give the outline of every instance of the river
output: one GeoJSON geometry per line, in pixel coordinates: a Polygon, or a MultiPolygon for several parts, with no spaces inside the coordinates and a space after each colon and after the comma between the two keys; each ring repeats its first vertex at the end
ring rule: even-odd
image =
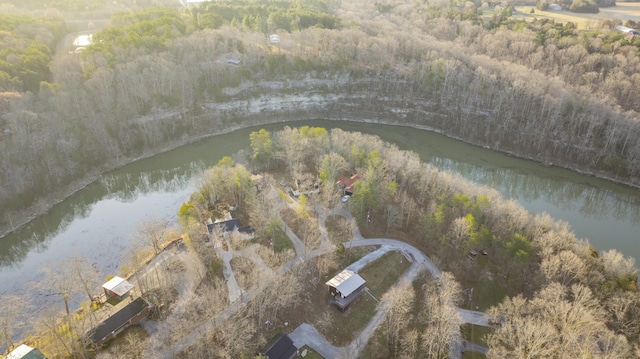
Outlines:
{"type": "MultiPolygon", "coordinates": [[[[194,181],[204,169],[213,165],[222,157],[249,148],[249,134],[257,127],[209,138],[129,165],[101,176],[98,180],[56,206],[48,213],[37,218],[19,230],[0,239],[0,293],[28,294],[36,304],[48,301],[43,291],[33,289],[33,285],[42,278],[42,268],[73,256],[87,257],[104,275],[117,274],[119,265],[125,260],[134,242],[131,235],[139,222],[152,217],[161,217],[175,222],[177,212],[182,202],[186,202],[194,187],[194,181]]],[[[617,249],[627,256],[640,257],[638,242],[640,227],[640,191],[567,170],[546,166],[477,147],[431,132],[409,128],[349,122],[313,120],[261,126],[271,131],[281,129],[284,125],[295,126],[309,125],[363,132],[378,135],[384,140],[397,144],[402,149],[411,150],[419,154],[422,160],[444,170],[454,171],[474,181],[494,187],[508,197],[515,199],[531,212],[546,212],[554,217],[569,222],[579,238],[588,238],[597,250],[617,249]]]]}

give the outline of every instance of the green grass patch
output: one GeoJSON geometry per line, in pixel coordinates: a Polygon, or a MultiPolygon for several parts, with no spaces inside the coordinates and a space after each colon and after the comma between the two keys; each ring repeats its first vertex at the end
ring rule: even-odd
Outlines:
{"type": "Polygon", "coordinates": [[[369,264],[358,273],[367,281],[366,286],[379,298],[389,289],[410,266],[411,264],[401,253],[395,251],[387,253],[377,260],[369,264]]]}
{"type": "Polygon", "coordinates": [[[278,227],[273,230],[273,248],[276,253],[284,252],[289,249],[294,249],[293,245],[289,238],[285,234],[282,228],[278,227]]]}
{"type": "MultiPolygon", "coordinates": [[[[306,348],[307,352],[307,353],[304,359],[326,359],[323,357],[307,345],[305,345],[301,348],[299,348],[298,353],[300,353],[301,354],[306,348]]],[[[301,359],[304,358],[300,355],[297,355],[293,358],[297,359],[301,359]]]]}
{"type": "Polygon", "coordinates": [[[465,351],[461,356],[462,359],[486,359],[487,357],[483,354],[475,352],[469,351],[465,351]]]}
{"type": "MultiPolygon", "coordinates": [[[[335,345],[342,346],[349,343],[354,339],[355,335],[365,327],[374,315],[378,302],[369,295],[365,293],[348,307],[350,308],[343,314],[334,307],[329,307],[327,312],[318,328],[323,335],[335,345]]],[[[403,255],[397,252],[389,252],[377,260],[371,263],[361,270],[359,273],[367,282],[367,287],[379,298],[393,285],[410,265],[410,264],[403,255]]]]}
{"type": "Polygon", "coordinates": [[[494,331],[492,330],[494,329],[485,327],[469,324],[465,324],[461,326],[461,333],[463,338],[473,343],[487,347],[486,336],[494,331]]]}
{"type": "MultiPolygon", "coordinates": [[[[484,280],[480,280],[470,283],[465,283],[465,287],[469,288],[473,287],[473,293],[471,297],[471,301],[469,302],[468,297],[465,297],[463,303],[462,303],[464,307],[472,310],[485,311],[489,308],[498,304],[503,300],[508,293],[496,281],[484,280]]],[[[462,294],[468,296],[468,291],[462,294]]]]}
{"type": "Polygon", "coordinates": [[[344,313],[339,311],[335,306],[326,307],[326,313],[322,321],[316,328],[333,344],[337,346],[343,346],[349,344],[355,337],[369,322],[375,314],[378,302],[365,293],[354,301],[344,313]]]}

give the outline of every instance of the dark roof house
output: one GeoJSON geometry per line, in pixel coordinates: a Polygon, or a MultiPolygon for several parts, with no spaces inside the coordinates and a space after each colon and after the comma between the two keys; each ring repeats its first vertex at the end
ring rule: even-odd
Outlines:
{"type": "Polygon", "coordinates": [[[293,340],[287,335],[285,334],[275,338],[277,338],[269,347],[263,354],[270,359],[290,359],[294,357],[297,353],[297,349],[293,343],[293,340]]]}
{"type": "Polygon", "coordinates": [[[232,232],[241,227],[240,220],[236,218],[235,218],[227,220],[208,224],[207,223],[207,228],[210,234],[214,232],[217,229],[221,229],[222,233],[232,232]]]}
{"type": "Polygon", "coordinates": [[[148,316],[151,311],[151,304],[141,297],[139,297],[105,320],[87,334],[87,337],[91,343],[97,347],[101,347],[107,341],[114,338],[120,333],[130,326],[140,324],[142,320],[148,316]]]}

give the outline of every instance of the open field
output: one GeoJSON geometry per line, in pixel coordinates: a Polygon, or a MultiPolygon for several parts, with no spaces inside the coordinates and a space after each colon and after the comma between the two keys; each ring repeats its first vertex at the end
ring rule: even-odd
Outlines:
{"type": "MultiPolygon", "coordinates": [[[[534,14],[528,13],[533,6],[516,6],[515,8],[519,13],[513,17],[531,21],[534,19],[540,19],[549,18],[562,23],[571,22],[575,23],[580,30],[596,29],[600,23],[607,19],[624,21],[629,20],[640,21],[640,2],[634,2],[632,3],[620,3],[614,7],[600,9],[600,13],[596,14],[575,13],[567,11],[543,11],[536,9],[534,14]]],[[[489,14],[489,11],[484,12],[489,14]]]]}

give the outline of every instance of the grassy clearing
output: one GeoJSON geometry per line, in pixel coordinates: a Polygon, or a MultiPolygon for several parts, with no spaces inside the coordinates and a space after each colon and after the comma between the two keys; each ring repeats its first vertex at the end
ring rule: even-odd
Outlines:
{"type": "Polygon", "coordinates": [[[530,13],[531,6],[520,6],[515,8],[519,13],[513,17],[516,19],[523,19],[527,21],[532,21],[535,19],[551,19],[559,23],[563,23],[573,22],[579,30],[593,29],[597,28],[598,23],[605,19],[605,18],[598,14],[575,13],[567,11],[542,11],[534,8],[535,13],[530,13]]]}
{"type": "Polygon", "coordinates": [[[277,253],[285,252],[289,249],[294,249],[293,245],[289,238],[285,234],[281,227],[279,227],[273,230],[273,250],[277,253]]]}
{"type": "MultiPolygon", "coordinates": [[[[601,8],[598,14],[575,13],[567,11],[542,11],[534,8],[534,14],[530,13],[531,6],[516,6],[515,8],[519,13],[513,17],[517,19],[524,19],[527,21],[531,21],[535,19],[552,19],[556,22],[563,23],[571,22],[575,23],[578,29],[582,30],[595,29],[599,28],[599,24],[606,19],[619,20],[621,21],[630,20],[640,21],[640,3],[622,3],[622,5],[608,8],[601,8]]],[[[484,14],[493,14],[493,11],[482,10],[484,14]]]]}
{"type": "MultiPolygon", "coordinates": [[[[340,346],[350,343],[355,337],[355,335],[363,329],[375,314],[376,308],[378,302],[365,293],[351,305],[347,311],[343,313],[332,307],[324,314],[317,328],[324,335],[335,345],[340,346]]],[[[367,285],[375,295],[379,298],[393,285],[411,264],[399,252],[390,252],[370,264],[358,273],[367,281],[367,285]]]]}
{"type": "Polygon", "coordinates": [[[461,358],[464,359],[486,359],[486,356],[480,353],[473,352],[469,351],[467,351],[461,355],[461,358]]]}
{"type": "MultiPolygon", "coordinates": [[[[325,305],[326,309],[319,323],[314,324],[320,333],[333,344],[337,346],[343,346],[349,344],[355,337],[368,323],[375,314],[378,302],[365,293],[354,302],[350,306],[344,313],[341,312],[333,306],[329,307],[325,305]]],[[[329,296],[327,291],[326,297],[327,301],[329,296]]]]}
{"type": "Polygon", "coordinates": [[[367,287],[379,298],[389,289],[410,266],[411,264],[401,253],[393,251],[395,252],[389,252],[377,260],[371,263],[361,270],[359,273],[367,282],[367,287]]]}
{"type": "Polygon", "coordinates": [[[479,281],[475,283],[471,283],[471,285],[474,289],[470,304],[467,308],[474,310],[485,311],[492,306],[499,304],[504,299],[507,294],[505,290],[499,284],[494,281],[489,281],[487,280],[483,281],[479,281]]]}
{"type": "Polygon", "coordinates": [[[494,331],[493,329],[469,324],[465,324],[461,326],[461,333],[463,338],[468,340],[471,342],[487,347],[486,336],[494,331]]]}

